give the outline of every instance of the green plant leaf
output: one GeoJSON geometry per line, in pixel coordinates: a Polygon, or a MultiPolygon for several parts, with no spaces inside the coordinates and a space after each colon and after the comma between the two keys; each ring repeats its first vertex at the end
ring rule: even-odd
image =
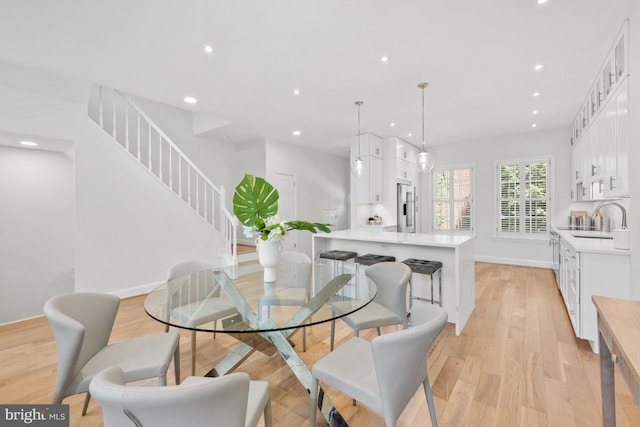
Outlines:
{"type": "Polygon", "coordinates": [[[244,178],[236,187],[233,199],[233,210],[238,219],[244,226],[251,227],[258,218],[267,218],[276,215],[278,210],[278,201],[279,195],[276,189],[264,179],[259,177],[255,177],[249,174],[245,174],[244,178]]]}
{"type": "Polygon", "coordinates": [[[291,229],[300,230],[306,230],[316,234],[317,230],[322,231],[326,233],[330,233],[331,231],[328,226],[328,224],[316,223],[312,223],[305,221],[296,221],[291,221],[287,222],[287,226],[291,229]]]}

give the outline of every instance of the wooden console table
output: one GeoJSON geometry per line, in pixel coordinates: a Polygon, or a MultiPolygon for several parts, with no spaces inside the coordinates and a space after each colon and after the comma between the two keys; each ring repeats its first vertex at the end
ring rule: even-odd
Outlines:
{"type": "Polygon", "coordinates": [[[593,296],[592,299],[597,309],[598,319],[600,362],[603,414],[603,426],[608,427],[616,426],[615,409],[615,394],[614,365],[618,365],[625,381],[629,387],[634,398],[636,405],[640,405],[640,302],[597,296],[593,296]]]}

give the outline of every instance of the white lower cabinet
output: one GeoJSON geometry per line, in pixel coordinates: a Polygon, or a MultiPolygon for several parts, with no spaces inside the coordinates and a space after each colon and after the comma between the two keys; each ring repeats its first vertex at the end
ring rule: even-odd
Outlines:
{"type": "Polygon", "coordinates": [[[561,240],[560,247],[561,254],[560,285],[560,290],[573,328],[576,336],[580,336],[580,254],[575,251],[575,249],[564,240],[561,240]]]}
{"type": "Polygon", "coordinates": [[[581,252],[577,250],[565,239],[561,239],[560,289],[568,314],[577,337],[588,340],[594,352],[598,352],[598,338],[597,313],[591,297],[595,295],[625,299],[631,299],[630,268],[630,258],[628,254],[588,252],[581,252]]]}

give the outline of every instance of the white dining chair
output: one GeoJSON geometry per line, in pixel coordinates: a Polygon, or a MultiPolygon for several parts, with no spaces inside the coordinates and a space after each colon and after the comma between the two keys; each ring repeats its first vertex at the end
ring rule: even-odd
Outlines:
{"type": "Polygon", "coordinates": [[[96,375],[90,385],[91,393],[103,409],[103,427],[124,427],[128,426],[161,427],[187,426],[192,427],[220,426],[231,427],[255,427],[263,414],[265,427],[271,427],[272,423],[270,398],[268,384],[264,381],[251,381],[246,373],[234,373],[220,377],[188,377],[181,385],[162,387],[125,385],[121,369],[114,367],[105,370],[96,375]]]}
{"type": "MultiPolygon", "coordinates": [[[[120,298],[114,295],[98,293],[70,293],[54,296],[44,304],[44,313],[51,325],[55,336],[58,358],[58,368],[55,388],[52,403],[59,404],[65,398],[71,395],[88,392],[90,382],[95,375],[107,367],[118,366],[123,370],[123,378],[128,382],[158,377],[161,385],[166,385],[166,374],[172,358],[174,361],[176,385],[180,383],[180,363],[179,334],[175,332],[140,337],[125,341],[109,344],[109,339],[120,303],[120,298]]],[[[85,415],[91,394],[87,393],[82,413],[85,415]]]]}
{"type": "MultiPolygon", "coordinates": [[[[214,322],[214,330],[218,320],[238,313],[236,307],[229,301],[220,297],[221,286],[216,282],[211,271],[216,265],[206,261],[193,260],[178,263],[169,268],[167,272],[167,289],[167,302],[171,316],[177,318],[185,327],[195,328],[206,323],[214,322]]],[[[196,363],[196,329],[190,329],[191,375],[195,375],[196,363]]],[[[168,323],[165,327],[165,331],[169,330],[168,323]]]]}
{"type": "MultiPolygon", "coordinates": [[[[358,336],[360,330],[376,327],[379,336],[381,332],[380,327],[399,324],[406,328],[407,324],[406,296],[408,283],[411,277],[411,269],[406,265],[399,262],[383,262],[367,267],[365,274],[376,284],[377,292],[373,301],[360,310],[340,318],[354,330],[354,336],[358,336]]],[[[334,316],[340,315],[352,309],[352,301],[336,301],[330,305],[334,316]]],[[[335,319],[331,321],[330,348],[334,350],[335,319]]]]}
{"type": "Polygon", "coordinates": [[[447,323],[447,312],[440,307],[427,304],[421,304],[414,307],[411,313],[411,328],[376,337],[370,342],[355,336],[316,362],[312,368],[310,426],[314,426],[318,401],[318,389],[321,382],[342,392],[384,416],[386,426],[393,426],[422,383],[426,398],[432,426],[437,427],[437,421],[427,369],[427,357],[433,343],[447,323]]]}
{"type": "MultiPolygon", "coordinates": [[[[284,251],[280,255],[276,271],[277,280],[273,292],[260,297],[258,310],[259,316],[263,317],[263,311],[266,311],[266,318],[270,318],[270,311],[272,306],[288,306],[301,307],[308,302],[312,276],[312,262],[309,256],[302,252],[290,251],[284,251]]],[[[303,351],[306,351],[306,328],[302,327],[302,331],[303,351]]]]}

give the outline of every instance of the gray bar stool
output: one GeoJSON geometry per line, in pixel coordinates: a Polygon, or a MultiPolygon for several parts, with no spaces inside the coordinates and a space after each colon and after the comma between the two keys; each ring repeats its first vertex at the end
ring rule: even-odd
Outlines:
{"type": "Polygon", "coordinates": [[[395,262],[396,258],[393,256],[388,256],[372,254],[367,254],[365,255],[359,256],[355,258],[356,270],[356,274],[358,274],[360,265],[369,266],[379,263],[384,262],[395,262]]]}
{"type": "Polygon", "coordinates": [[[413,285],[411,280],[409,283],[409,304],[411,309],[413,299],[429,302],[432,304],[437,303],[442,307],[442,280],[441,276],[443,263],[438,261],[432,261],[409,258],[403,261],[402,262],[410,267],[412,274],[415,273],[429,275],[431,280],[431,300],[425,298],[413,296],[413,285]],[[434,280],[433,276],[438,273],[439,283],[439,300],[434,300],[434,280]]]}
{"type": "Polygon", "coordinates": [[[344,274],[344,263],[349,260],[356,258],[358,254],[355,252],[349,251],[332,250],[321,252],[317,258],[327,260],[333,263],[334,269],[334,276],[337,276],[337,266],[339,262],[341,266],[341,270],[340,274],[344,274]]]}

